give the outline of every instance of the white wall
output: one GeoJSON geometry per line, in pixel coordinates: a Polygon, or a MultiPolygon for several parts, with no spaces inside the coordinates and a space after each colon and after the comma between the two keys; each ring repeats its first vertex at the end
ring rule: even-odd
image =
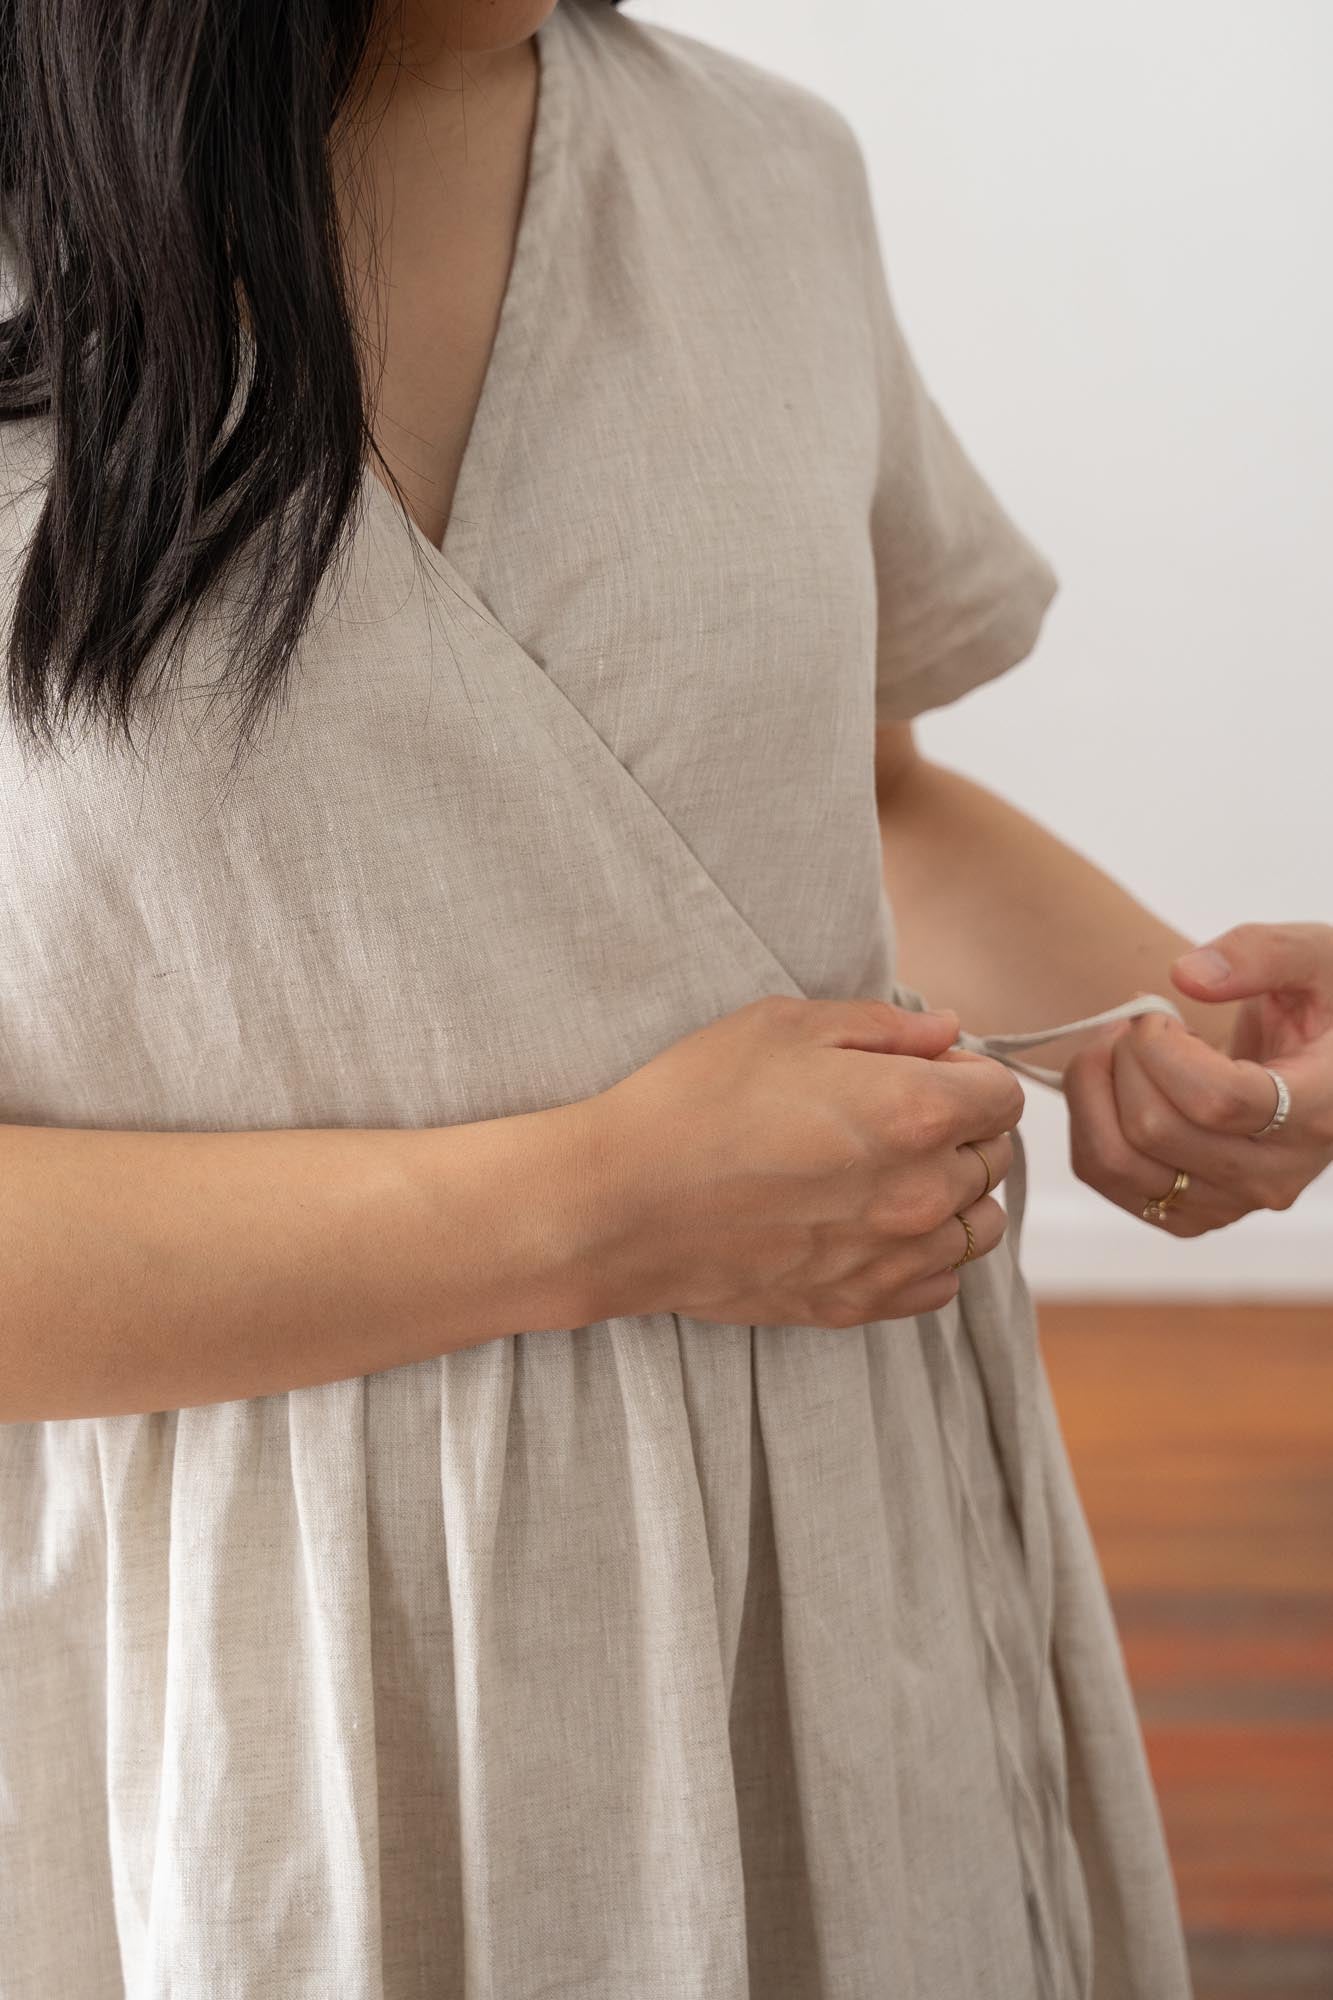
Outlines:
{"type": "MultiPolygon", "coordinates": [[[[948,7],[842,0],[630,0],[628,12],[710,40],[808,84],[848,114],[866,150],[897,309],[932,387],[988,478],[1059,569],[1064,587],[1036,654],[1011,674],[917,723],[923,750],[1003,792],[1109,870],[1196,941],[1244,919],[1333,919],[1333,116],[1333,5],[1318,0],[1124,0],[1098,10],[1058,0],[952,0],[948,7]]],[[[1333,1171],[1290,1209],[1188,1243],[1166,1238],[1084,1189],[1068,1171],[1063,1100],[1031,1083],[1024,1123],[1033,1174],[1023,1262],[1043,1293],[1333,1295],[1333,1171]]]]}

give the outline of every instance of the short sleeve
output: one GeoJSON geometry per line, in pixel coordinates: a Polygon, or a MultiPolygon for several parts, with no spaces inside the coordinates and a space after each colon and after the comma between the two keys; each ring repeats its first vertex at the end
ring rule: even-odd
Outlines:
{"type": "Polygon", "coordinates": [[[857,143],[855,179],[857,219],[874,350],[878,413],[878,474],[871,519],[877,589],[876,717],[881,723],[903,720],[948,703],[1020,662],[1032,650],[1059,583],[1047,561],[1016,525],[966,454],[924,385],[898,323],[888,287],[863,156],[857,143]]]}

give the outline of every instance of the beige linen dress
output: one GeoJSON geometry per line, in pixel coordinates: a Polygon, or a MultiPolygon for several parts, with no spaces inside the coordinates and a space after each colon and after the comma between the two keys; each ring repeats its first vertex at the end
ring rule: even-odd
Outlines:
{"type": "MultiPolygon", "coordinates": [[[[1117,1638],[1051,1404],[1017,1252],[1023,1182],[1013,1177],[1010,1233],[941,1312],[851,1329],[707,1324],[673,1312],[528,1333],[329,1386],[175,1411],[0,1427],[0,2000],[1092,2000],[1183,2000],[1189,1991],[1171,1874],[1117,1638]]],[[[889,306],[861,156],[845,121],[817,97],[682,35],[567,0],[539,32],[540,90],[525,204],[503,314],[442,553],[367,472],[356,533],[303,644],[291,701],[234,777],[225,720],[204,714],[244,579],[217,594],[137,761],[89,737],[55,760],[28,759],[0,726],[0,1115],[11,1122],[154,1129],[435,1126],[551,1106],[603,1088],[694,1028],[760,994],[899,997],[873,790],[873,723],[944,704],[1027,654],[1055,585],[924,395],[889,306]]],[[[1,429],[0,583],[6,605],[42,500],[45,419],[1,429]]]]}

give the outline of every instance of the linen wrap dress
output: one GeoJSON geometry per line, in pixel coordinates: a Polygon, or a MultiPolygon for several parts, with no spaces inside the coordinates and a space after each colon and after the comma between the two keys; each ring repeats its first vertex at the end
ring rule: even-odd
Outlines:
{"type": "MultiPolygon", "coordinates": [[[[0,1426],[0,2000],[1030,2000],[1181,2000],[1189,1991],[1172,1878],[1118,1641],[1048,1391],[1019,1250],[1021,1138],[1005,1237],[942,1311],[850,1329],[712,1324],[669,1312],[531,1332],[326,1386],[175,1411],[0,1426]]],[[[244,589],[242,569],[208,607],[138,759],[90,735],[55,759],[31,758],[0,728],[0,1116],[17,1123],[159,1129],[436,1126],[540,1109],[603,1089],[686,1033],[764,993],[924,1001],[897,982],[873,785],[874,723],[934,708],[1017,663],[1033,646],[1055,579],[970,465],[920,383],[889,303],[863,161],[847,123],[819,97],[689,37],[567,0],[539,31],[540,86],[525,202],[500,323],[442,551],[367,471],[354,532],[301,645],[291,699],[235,774],[226,717],[204,711],[244,589]]],[[[47,419],[1,428],[0,584],[7,608],[41,502],[47,419]]]]}

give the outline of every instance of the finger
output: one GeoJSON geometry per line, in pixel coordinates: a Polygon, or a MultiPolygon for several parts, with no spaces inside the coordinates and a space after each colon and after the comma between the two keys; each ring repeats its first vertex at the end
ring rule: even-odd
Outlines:
{"type": "Polygon", "coordinates": [[[957,1297],[961,1284],[961,1271],[945,1271],[907,1285],[872,1302],[866,1317],[872,1321],[891,1321],[941,1309],[957,1297]]]}
{"type": "Polygon", "coordinates": [[[945,1271],[963,1257],[968,1247],[967,1235],[961,1218],[965,1217],[972,1234],[973,1256],[969,1262],[980,1258],[995,1248],[1005,1233],[1007,1221],[1004,1209],[991,1195],[972,1202],[912,1243],[910,1281],[927,1278],[945,1271]]]}
{"type": "Polygon", "coordinates": [[[1288,1137],[1286,1126],[1256,1145],[1251,1138],[1205,1133],[1184,1121],[1140,1068],[1131,1047],[1126,1047],[1113,1062],[1113,1081],[1120,1127],[1131,1146],[1192,1174],[1192,1184],[1213,1189],[1216,1202],[1231,1207],[1230,1220],[1253,1209],[1287,1209],[1327,1163],[1328,1154],[1299,1135],[1288,1137]]]}
{"type": "Polygon", "coordinates": [[[922,1011],[902,1008],[896,1004],[871,998],[847,1000],[805,1000],[792,998],[795,1021],[811,1038],[825,1045],[878,1053],[912,1054],[928,1057],[941,1053],[956,1037],[960,1023],[954,1010],[922,1011]]]}
{"type": "Polygon", "coordinates": [[[955,1212],[1000,1186],[1012,1167],[1014,1153],[1013,1136],[1007,1131],[983,1142],[966,1141],[954,1148],[950,1167],[949,1190],[951,1212],[955,1212]]]}
{"type": "Polygon", "coordinates": [[[1253,1145],[1250,1139],[1206,1131],[1185,1119],[1142,1066],[1132,1036],[1120,1044],[1112,1054],[1112,1084],[1116,1117],[1123,1138],[1141,1157],[1165,1164],[1169,1179],[1148,1192],[1163,1193],[1175,1168],[1185,1169],[1197,1183],[1207,1182],[1245,1207],[1261,1206],[1286,1175],[1290,1164],[1285,1154],[1253,1145]]]}
{"type": "Polygon", "coordinates": [[[1113,1085],[1113,1061],[1124,1036],[1118,1036],[1100,1046],[1090,1047],[1071,1059],[1064,1070],[1064,1091],[1069,1108],[1070,1160],[1077,1177],[1129,1211],[1137,1214],[1150,1196],[1166,1194],[1176,1170],[1152,1154],[1139,1150],[1123,1132],[1113,1085]]]}
{"type": "MultiPolygon", "coordinates": [[[[1065,1070],[1065,1092],[1070,1108],[1070,1160],[1078,1177],[1115,1205],[1141,1220],[1147,1200],[1166,1196],[1174,1184],[1175,1166],[1139,1150],[1123,1135],[1111,1077],[1114,1047],[1109,1044],[1076,1057],[1065,1070]]],[[[1191,1174],[1189,1185],[1153,1225],[1179,1237],[1193,1237],[1237,1219],[1244,1207],[1205,1177],[1191,1174]]]]}
{"type": "Polygon", "coordinates": [[[954,1217],[997,1189],[1013,1165],[1013,1138],[1006,1132],[984,1143],[985,1162],[971,1145],[944,1148],[930,1162],[897,1162],[884,1181],[884,1215],[892,1217],[891,1232],[900,1237],[924,1238],[936,1234],[954,1217]],[[990,1179],[987,1185],[986,1162],[990,1167],[990,1179]]]}
{"type": "Polygon", "coordinates": [[[1319,989],[1333,1005],[1333,927],[1324,924],[1294,922],[1277,924],[1241,923],[1201,946],[1181,955],[1170,968],[1173,981],[1192,998],[1231,1000],[1287,989],[1304,990],[1319,989]]]}
{"type": "Polygon", "coordinates": [[[1211,1134],[1229,1134],[1239,1138],[1255,1135],[1271,1120],[1276,1102],[1276,1085],[1264,1067],[1247,1059],[1235,1059],[1218,1050],[1167,1015],[1143,1015],[1131,1024],[1131,1034],[1116,1046],[1133,1051],[1137,1063],[1184,1122],[1211,1134]]]}
{"type": "Polygon", "coordinates": [[[883,1233],[898,1240],[934,1237],[950,1220],[1001,1185],[1013,1162],[1013,1138],[1006,1133],[986,1141],[984,1151],[992,1173],[987,1186],[986,1164],[971,1146],[944,1146],[927,1159],[904,1159],[901,1154],[885,1170],[878,1197],[883,1233]]]}
{"type": "Polygon", "coordinates": [[[901,1144],[903,1140],[921,1147],[956,1146],[967,1140],[985,1141],[1013,1130],[1023,1115],[1026,1100],[1018,1077],[996,1059],[983,1055],[965,1063],[935,1060],[912,1066],[915,1073],[907,1079],[900,1068],[876,1106],[882,1114],[887,1144],[901,1144]]]}
{"type": "MultiPolygon", "coordinates": [[[[1260,1108],[1241,1123],[1240,1116],[1223,1123],[1224,1096],[1214,1106],[1214,1117],[1204,1128],[1216,1132],[1227,1130],[1246,1144],[1265,1130],[1279,1102],[1277,1088],[1269,1068],[1248,1058],[1224,1056],[1172,1022],[1165,1038],[1146,1031],[1135,1042],[1144,1067],[1196,1124],[1209,1119],[1210,1078],[1222,1077],[1221,1092],[1226,1092],[1226,1065],[1248,1094],[1246,1101],[1260,1108]],[[1199,1066],[1193,1073],[1198,1089],[1192,1091],[1171,1082],[1187,1060],[1199,1066]]],[[[1333,1126],[1333,1065],[1329,1059],[1332,1042],[1322,1040],[1291,1054],[1275,1057],[1272,1065],[1288,1085],[1292,1108],[1283,1125],[1263,1138],[1263,1148],[1289,1154],[1318,1149],[1333,1126]]]]}
{"type": "Polygon", "coordinates": [[[1230,1040],[1229,1052],[1233,1058],[1262,1062],[1265,1054],[1270,1052],[1270,1030],[1267,1019],[1269,1004],[1265,997],[1241,1002],[1234,1018],[1230,1040]]]}

